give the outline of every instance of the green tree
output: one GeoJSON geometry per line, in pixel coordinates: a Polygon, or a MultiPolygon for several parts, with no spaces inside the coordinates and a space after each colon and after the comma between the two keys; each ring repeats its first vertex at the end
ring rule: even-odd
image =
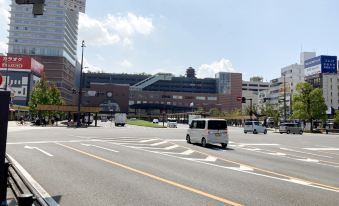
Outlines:
{"type": "Polygon", "coordinates": [[[61,96],[61,94],[59,90],[54,84],[50,84],[43,76],[36,84],[33,90],[31,95],[31,99],[29,103],[30,110],[32,114],[37,114],[37,106],[38,104],[49,105],[61,105],[63,104],[63,100],[61,96]]]}
{"type": "Polygon", "coordinates": [[[221,111],[217,108],[212,108],[209,110],[209,114],[214,117],[220,116],[221,115],[221,111]]]}
{"type": "Polygon", "coordinates": [[[313,131],[313,120],[319,119],[324,120],[327,118],[326,113],[327,108],[322,92],[319,88],[314,89],[311,84],[310,84],[306,82],[302,82],[304,83],[299,83],[296,88],[297,92],[298,93],[293,96],[293,111],[292,118],[294,118],[308,121],[311,125],[311,131],[313,131]]]}
{"type": "Polygon", "coordinates": [[[334,121],[334,123],[338,125],[339,123],[339,110],[337,110],[335,114],[334,121]]]}
{"type": "Polygon", "coordinates": [[[277,106],[269,104],[267,104],[262,108],[261,113],[261,114],[267,116],[265,117],[270,117],[272,118],[274,123],[274,127],[278,127],[280,116],[281,113],[279,112],[279,108],[277,108],[277,106]]]}

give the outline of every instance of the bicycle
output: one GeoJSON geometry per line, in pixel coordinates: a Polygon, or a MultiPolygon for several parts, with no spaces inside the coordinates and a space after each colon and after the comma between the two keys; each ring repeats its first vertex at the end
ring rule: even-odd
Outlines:
{"type": "Polygon", "coordinates": [[[27,121],[23,120],[24,121],[18,121],[15,123],[19,126],[27,126],[29,123],[27,121]]]}

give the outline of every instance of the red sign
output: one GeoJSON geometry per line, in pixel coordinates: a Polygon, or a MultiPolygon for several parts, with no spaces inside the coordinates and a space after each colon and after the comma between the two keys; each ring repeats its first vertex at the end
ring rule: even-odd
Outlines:
{"type": "Polygon", "coordinates": [[[18,69],[22,69],[31,70],[32,72],[37,74],[40,75],[42,74],[44,70],[44,66],[40,63],[34,59],[28,56],[4,56],[0,56],[0,64],[1,62],[0,68],[18,69]]]}

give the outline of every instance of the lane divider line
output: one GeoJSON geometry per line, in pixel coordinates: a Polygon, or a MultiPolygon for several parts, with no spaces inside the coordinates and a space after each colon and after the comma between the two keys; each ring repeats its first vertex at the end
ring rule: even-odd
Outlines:
{"type": "Polygon", "coordinates": [[[112,161],[104,158],[75,148],[59,143],[54,143],[56,144],[63,147],[74,151],[79,153],[107,163],[116,166],[130,171],[150,178],[159,181],[173,186],[181,189],[186,190],[199,195],[227,204],[233,206],[241,206],[241,204],[226,199],[194,188],[175,182],[161,177],[157,176],[129,166],[112,161]]]}

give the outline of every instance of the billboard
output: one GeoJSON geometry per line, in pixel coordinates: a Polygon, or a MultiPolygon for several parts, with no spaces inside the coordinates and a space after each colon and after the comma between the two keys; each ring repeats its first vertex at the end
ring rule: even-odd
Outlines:
{"type": "Polygon", "coordinates": [[[315,57],[307,60],[305,62],[305,76],[310,76],[315,74],[324,73],[337,73],[337,57],[335,56],[326,56],[322,55],[322,56],[315,57]]]}
{"type": "Polygon", "coordinates": [[[34,73],[40,76],[41,76],[44,70],[44,66],[40,63],[34,59],[28,56],[0,56],[0,68],[4,69],[5,68],[13,69],[18,70],[29,70],[34,73]]]}

